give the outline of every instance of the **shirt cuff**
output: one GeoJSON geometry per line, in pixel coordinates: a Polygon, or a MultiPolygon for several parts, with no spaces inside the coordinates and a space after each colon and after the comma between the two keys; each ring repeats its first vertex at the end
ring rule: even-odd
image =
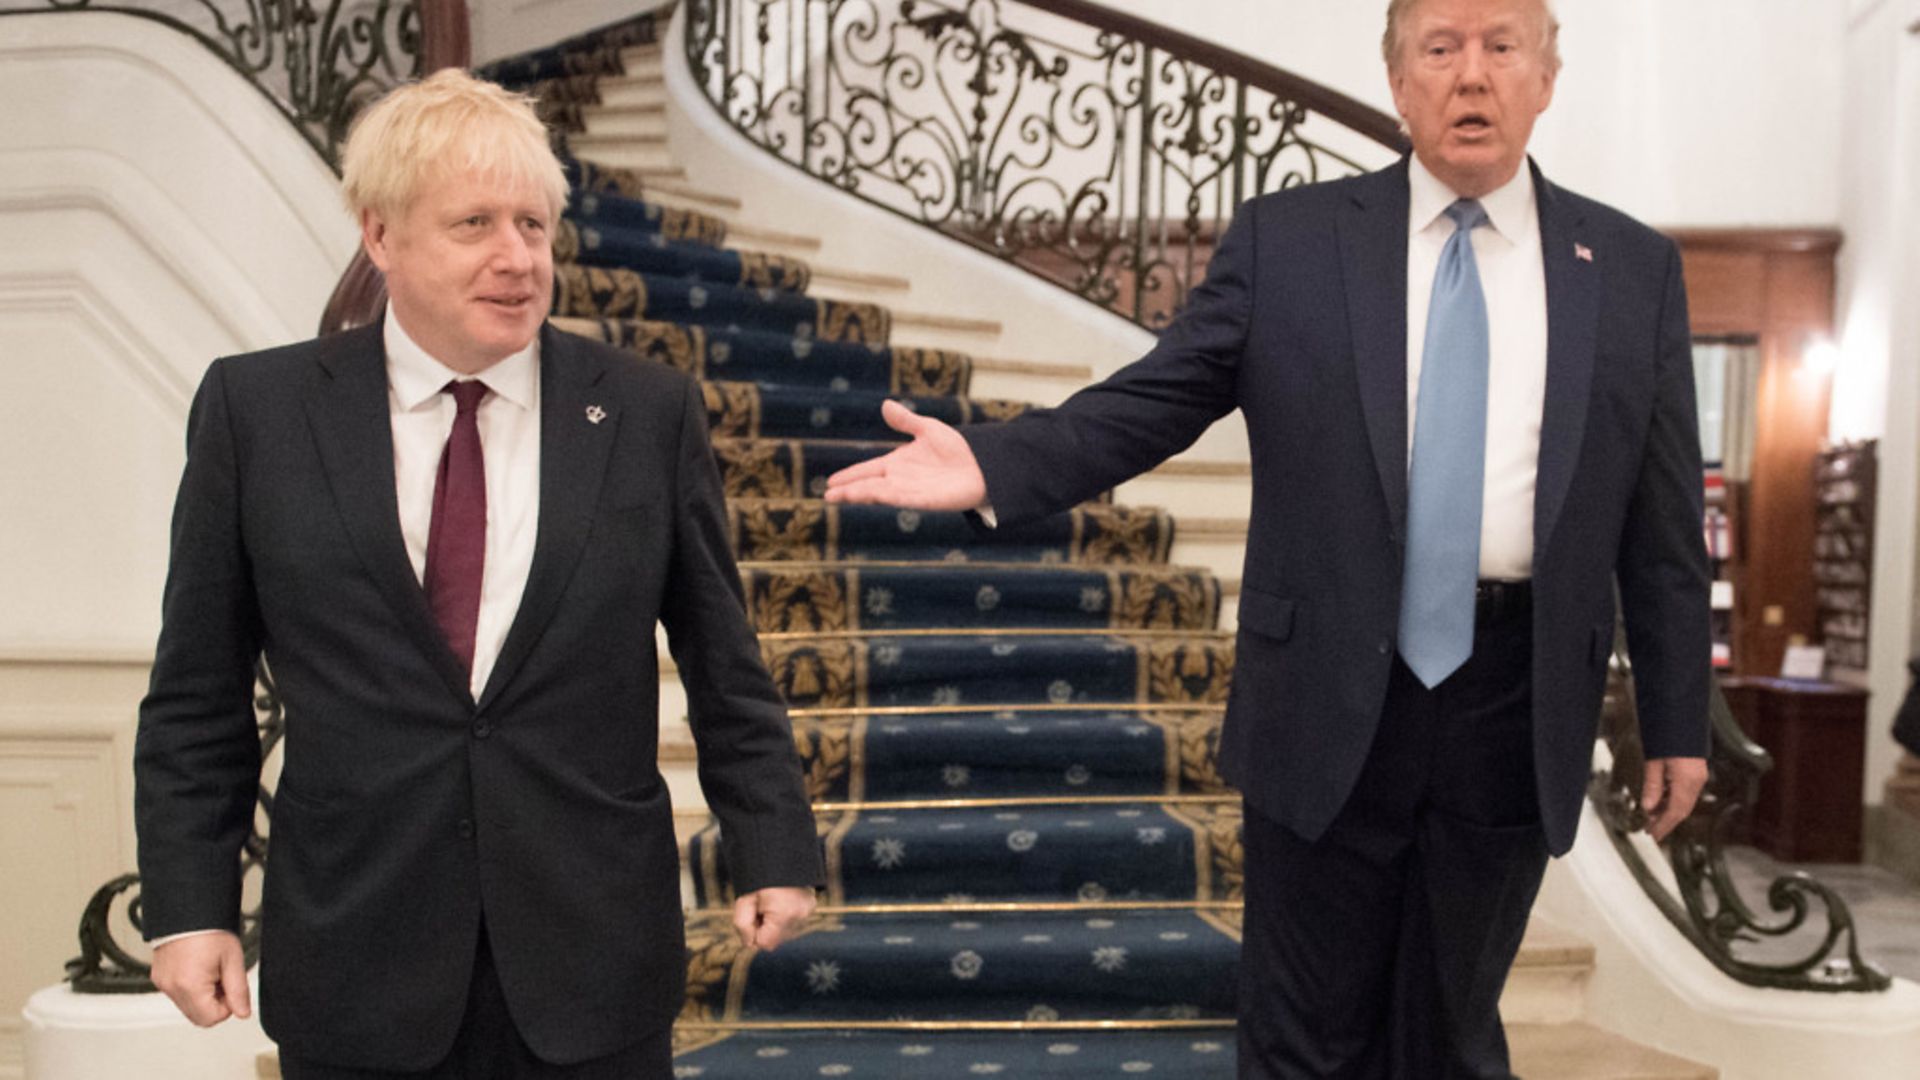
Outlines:
{"type": "Polygon", "coordinates": [[[233,931],[218,928],[201,930],[187,931],[156,938],[149,942],[150,946],[156,948],[169,943],[187,938],[219,934],[225,934],[237,938],[233,931]]]}

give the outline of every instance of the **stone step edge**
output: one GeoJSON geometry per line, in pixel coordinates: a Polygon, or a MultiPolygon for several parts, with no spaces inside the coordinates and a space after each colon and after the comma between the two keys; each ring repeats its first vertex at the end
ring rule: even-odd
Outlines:
{"type": "Polygon", "coordinates": [[[1719,1080],[1718,1068],[1657,1049],[1583,1020],[1552,1024],[1506,1024],[1515,1073],[1525,1077],[1558,1080],[1719,1080]]]}
{"type": "MultiPolygon", "coordinates": [[[[1719,1069],[1660,1051],[1582,1021],[1557,1024],[1508,1024],[1507,1031],[1516,1072],[1524,1076],[1560,1080],[1719,1080],[1719,1069]]],[[[1230,1030],[1229,1021],[1195,1021],[983,1022],[837,1023],[822,1030],[909,1030],[932,1034],[944,1031],[1049,1031],[1090,1033],[1153,1030],[1230,1030]]],[[[683,1030],[782,1030],[798,1032],[821,1025],[741,1025],[682,1025],[683,1030]]],[[[263,1080],[281,1080],[277,1050],[261,1051],[256,1060],[256,1075],[263,1080]]]]}

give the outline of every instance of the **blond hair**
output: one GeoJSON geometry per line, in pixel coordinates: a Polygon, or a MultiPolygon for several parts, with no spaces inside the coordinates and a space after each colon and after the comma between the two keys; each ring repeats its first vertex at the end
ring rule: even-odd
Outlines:
{"type": "MultiPolygon", "coordinates": [[[[1398,70],[1402,43],[1401,25],[1407,14],[1421,0],[1390,0],[1387,12],[1386,28],[1382,40],[1382,54],[1390,70],[1398,70]]],[[[1538,0],[1544,24],[1543,33],[1542,52],[1550,71],[1557,73],[1562,65],[1558,45],[1560,24],[1548,0],[1538,0]]]]}
{"type": "Polygon", "coordinates": [[[556,218],[567,198],[568,185],[563,168],[552,150],[546,128],[535,113],[533,99],[479,79],[458,68],[444,68],[419,81],[398,86],[360,114],[351,131],[343,155],[343,193],[349,208],[356,216],[368,210],[387,218],[405,214],[429,181],[452,172],[472,171],[513,184],[527,184],[545,192],[556,218]]]}

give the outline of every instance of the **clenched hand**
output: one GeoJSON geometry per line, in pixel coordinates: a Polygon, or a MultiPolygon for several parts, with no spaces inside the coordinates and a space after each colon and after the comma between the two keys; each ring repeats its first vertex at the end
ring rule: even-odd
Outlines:
{"type": "Polygon", "coordinates": [[[736,901],[733,922],[744,944],[749,947],[770,951],[792,936],[793,931],[811,915],[816,904],[812,889],[792,887],[768,887],[743,896],[736,901]]]}
{"type": "Polygon", "coordinates": [[[237,936],[225,931],[188,936],[166,942],[155,949],[151,976],[155,986],[169,997],[186,1018],[199,1027],[211,1027],[231,1017],[248,1018],[253,1013],[241,942],[237,936]]]}

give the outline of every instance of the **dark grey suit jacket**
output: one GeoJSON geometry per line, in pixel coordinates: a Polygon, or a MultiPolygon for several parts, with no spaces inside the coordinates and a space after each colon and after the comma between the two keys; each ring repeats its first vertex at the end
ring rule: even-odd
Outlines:
{"type": "Polygon", "coordinates": [[[743,606],[699,386],[684,374],[548,328],[542,329],[540,515],[531,575],[496,667],[478,701],[434,621],[403,546],[396,499],[384,351],[378,326],[213,364],[188,420],[188,459],[175,512],[163,629],[136,745],[137,815],[147,934],[235,926],[240,905],[239,848],[252,817],[260,761],[251,699],[253,659],[264,649],[287,711],[285,761],[275,800],[263,913],[262,1014],[267,1031],[293,1054],[350,1067],[424,1070],[449,1049],[460,1022],[482,917],[513,1014],[531,1048],[559,1063],[606,1055],[666,1024],[680,1006],[685,970],[676,845],[666,787],[657,769],[657,622],[665,624],[689,697],[703,786],[725,832],[724,853],[739,890],[819,882],[818,846],[782,702],[765,670],[743,606]]]}
{"type": "MultiPolygon", "coordinates": [[[[1153,467],[1191,444],[1216,419],[1239,407],[1250,430],[1253,491],[1234,675],[1220,755],[1224,772],[1255,808],[1311,840],[1325,830],[1352,791],[1375,735],[1395,648],[1407,507],[1406,277],[1409,187],[1407,162],[1377,173],[1263,196],[1242,206],[1188,305],[1149,355],[1052,410],[966,431],[1000,522],[1017,522],[1073,504],[1153,467]]],[[[1669,240],[1612,209],[1553,186],[1534,171],[1548,300],[1549,346],[1534,520],[1532,672],[1535,768],[1547,842],[1556,855],[1571,847],[1587,780],[1614,625],[1616,580],[1635,669],[1641,730],[1650,756],[1704,756],[1708,744],[1708,569],[1701,529],[1702,476],[1687,313],[1679,254],[1669,240]]]]}

